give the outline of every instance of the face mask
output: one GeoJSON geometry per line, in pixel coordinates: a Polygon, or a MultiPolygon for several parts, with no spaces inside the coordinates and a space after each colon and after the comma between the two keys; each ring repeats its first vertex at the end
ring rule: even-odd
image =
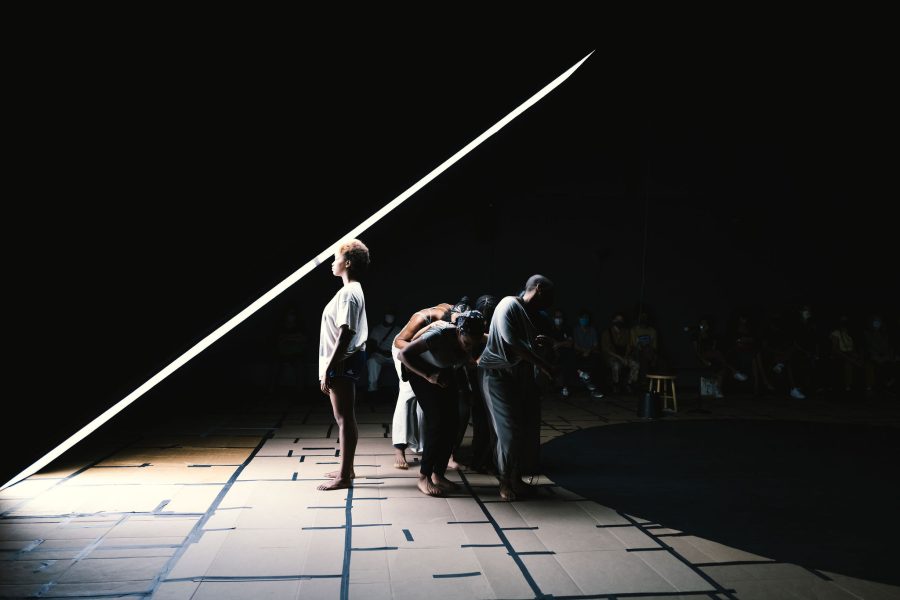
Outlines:
{"type": "Polygon", "coordinates": [[[385,315],[384,320],[385,324],[390,325],[394,323],[395,317],[392,315],[385,315]]]}
{"type": "Polygon", "coordinates": [[[699,325],[699,330],[702,331],[706,330],[706,325],[701,325],[703,324],[699,325]]]}
{"type": "Polygon", "coordinates": [[[811,318],[811,312],[809,311],[803,311],[802,310],[801,315],[804,320],[807,320],[811,318]]]}
{"type": "Polygon", "coordinates": [[[589,323],[589,319],[587,318],[581,318],[580,317],[579,322],[582,327],[587,327],[589,323]]]}
{"type": "Polygon", "coordinates": [[[872,325],[873,329],[879,329],[881,326],[881,321],[877,320],[876,320],[872,322],[872,325]]]}

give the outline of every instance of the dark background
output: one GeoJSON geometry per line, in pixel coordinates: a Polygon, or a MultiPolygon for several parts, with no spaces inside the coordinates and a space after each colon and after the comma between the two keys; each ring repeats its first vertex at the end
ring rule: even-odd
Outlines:
{"type": "MultiPolygon", "coordinates": [[[[896,219],[891,218],[894,128],[887,93],[890,72],[877,38],[860,41],[750,38],[735,42],[614,43],[573,34],[565,46],[539,38],[507,44],[463,36],[387,47],[375,39],[364,42],[224,44],[168,35],[136,40],[125,34],[39,49],[10,93],[17,102],[13,168],[20,184],[8,189],[7,245],[13,371],[3,413],[3,481],[21,470],[423,176],[593,49],[597,51],[567,82],[363,235],[374,260],[365,287],[370,325],[389,307],[403,320],[418,308],[468,295],[518,293],[529,274],[540,272],[556,281],[558,303],[570,315],[587,306],[602,326],[615,310],[632,311],[641,294],[644,228],[647,235],[644,297],[674,363],[690,348],[681,328],[706,312],[724,321],[735,307],[792,307],[810,301],[823,323],[845,309],[862,319],[869,311],[895,309],[896,219]]],[[[143,399],[171,412],[215,402],[258,378],[271,354],[271,337],[286,306],[297,305],[315,346],[321,309],[339,286],[325,265],[319,268],[143,399]]]]}

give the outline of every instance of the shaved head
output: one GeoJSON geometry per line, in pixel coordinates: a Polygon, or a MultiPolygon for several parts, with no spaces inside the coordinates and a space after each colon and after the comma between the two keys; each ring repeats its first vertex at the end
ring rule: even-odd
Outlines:
{"type": "Polygon", "coordinates": [[[527,281],[525,289],[526,292],[533,290],[540,286],[548,290],[552,289],[554,286],[553,282],[548,278],[542,275],[536,274],[530,277],[527,281]]]}
{"type": "Polygon", "coordinates": [[[532,276],[528,279],[523,299],[527,304],[536,310],[546,309],[553,305],[554,297],[554,286],[551,280],[544,276],[537,274],[532,276]]]}

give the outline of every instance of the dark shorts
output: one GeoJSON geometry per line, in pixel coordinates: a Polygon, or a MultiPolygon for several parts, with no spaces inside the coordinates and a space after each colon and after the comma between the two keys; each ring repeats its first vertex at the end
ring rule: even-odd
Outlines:
{"type": "Polygon", "coordinates": [[[347,379],[355,383],[358,382],[364,371],[366,362],[366,352],[363,350],[359,350],[343,361],[339,362],[333,368],[326,373],[330,378],[340,378],[347,379]]]}

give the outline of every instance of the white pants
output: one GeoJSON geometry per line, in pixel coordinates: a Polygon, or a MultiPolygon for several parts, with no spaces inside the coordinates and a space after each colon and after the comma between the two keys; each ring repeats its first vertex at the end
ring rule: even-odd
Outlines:
{"type": "Polygon", "coordinates": [[[392,354],[399,381],[399,392],[395,408],[392,424],[392,442],[395,446],[400,445],[407,445],[411,451],[421,452],[423,448],[424,417],[421,407],[416,404],[416,416],[417,426],[416,431],[410,431],[409,422],[409,415],[411,407],[415,400],[415,395],[409,382],[401,379],[401,363],[399,359],[399,350],[392,345],[392,354]]]}
{"type": "Polygon", "coordinates": [[[369,356],[367,361],[368,375],[368,391],[377,391],[378,387],[378,383],[382,367],[391,363],[391,359],[378,353],[374,353],[369,356]]]}

